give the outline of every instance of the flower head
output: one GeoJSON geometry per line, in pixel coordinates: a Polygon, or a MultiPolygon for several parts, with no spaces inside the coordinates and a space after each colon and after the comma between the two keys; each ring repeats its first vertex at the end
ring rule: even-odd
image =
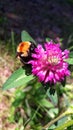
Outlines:
{"type": "Polygon", "coordinates": [[[46,83],[55,84],[57,82],[59,82],[63,81],[66,76],[70,75],[70,71],[68,69],[68,63],[64,61],[66,60],[64,59],[67,59],[69,54],[69,51],[67,50],[62,51],[60,47],[60,44],[54,44],[53,41],[49,41],[51,42],[48,42],[44,44],[44,48],[43,49],[42,45],[38,45],[36,49],[35,47],[35,52],[36,53],[32,54],[33,61],[32,59],[29,63],[33,64],[32,65],[32,71],[33,75],[37,76],[39,80],[40,81],[46,83]]]}

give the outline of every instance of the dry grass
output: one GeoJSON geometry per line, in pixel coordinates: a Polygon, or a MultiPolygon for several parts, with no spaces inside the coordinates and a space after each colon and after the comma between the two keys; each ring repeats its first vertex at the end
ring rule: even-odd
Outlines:
{"type": "MultiPolygon", "coordinates": [[[[12,98],[14,93],[14,89],[8,91],[4,91],[0,90],[0,130],[16,130],[14,129],[18,126],[16,125],[18,124],[14,123],[9,122],[9,115],[10,117],[9,112],[10,114],[11,99],[12,98]]],[[[4,82],[5,82],[12,73],[16,67],[16,64],[14,59],[9,53],[9,52],[5,46],[6,45],[0,45],[0,87],[1,89],[4,82]]]]}

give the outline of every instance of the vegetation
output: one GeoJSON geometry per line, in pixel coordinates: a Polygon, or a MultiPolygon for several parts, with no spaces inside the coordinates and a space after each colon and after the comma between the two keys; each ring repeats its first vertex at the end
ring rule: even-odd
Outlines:
{"type": "MultiPolygon", "coordinates": [[[[32,0],[28,2],[28,1],[23,0],[19,1],[20,0],[14,0],[10,3],[9,0],[5,1],[1,0],[0,3],[0,39],[0,130],[73,130],[73,19],[72,17],[73,13],[72,8],[73,10],[73,0],[55,0],[57,1],[52,0],[48,1],[40,0],[35,0],[35,2],[32,0]],[[43,82],[41,81],[42,77],[41,75],[39,76],[34,76],[34,73],[31,73],[32,69],[32,68],[27,66],[27,65],[22,64],[20,60],[17,57],[17,49],[18,43],[26,41],[30,41],[33,42],[37,47],[40,43],[43,49],[43,47],[45,42],[49,42],[51,38],[52,39],[54,43],[60,43],[60,46],[62,50],[65,54],[64,56],[68,56],[69,55],[69,56],[68,59],[63,58],[65,59],[64,60],[68,65],[68,69],[66,65],[65,64],[64,72],[66,75],[64,76],[68,75],[68,73],[66,74],[67,68],[70,72],[70,76],[65,77],[58,75],[59,77],[60,79],[56,79],[56,84],[51,84],[51,87],[49,83],[44,84],[44,82],[46,78],[44,78],[43,82]],[[64,78],[64,82],[60,82],[61,77],[62,78],[64,78]],[[21,32],[22,29],[25,29],[29,32],[23,31],[21,32]],[[28,32],[33,35],[31,37],[28,32]],[[21,39],[20,36],[20,31],[21,33],[21,39]],[[67,49],[66,53],[64,50],[67,49]],[[70,52],[68,55],[68,51],[70,51],[70,52]],[[58,83],[57,80],[59,81],[58,83]]],[[[51,58],[47,58],[49,63],[57,63],[57,59],[53,57],[53,60],[51,60],[52,56],[51,58]]],[[[41,59],[42,58],[40,58],[37,66],[33,66],[34,70],[33,69],[34,72],[36,67],[40,67],[39,66],[41,59]]],[[[41,56],[41,48],[39,51],[39,56],[41,56]]],[[[37,71],[36,75],[40,72],[38,71],[37,71]]],[[[55,80],[54,76],[53,78],[53,82],[55,80]]],[[[45,62],[44,61],[44,66],[46,66],[45,62]]],[[[52,53],[53,51],[53,47],[51,51],[52,53]]],[[[42,61],[44,56],[43,54],[42,59],[42,61]]],[[[46,69],[48,71],[47,66],[46,69]]],[[[54,72],[55,74],[55,70],[54,68],[54,72]]]]}
{"type": "MultiPolygon", "coordinates": [[[[69,47],[69,48],[71,52],[69,58],[67,62],[71,65],[70,66],[71,76],[67,78],[65,82],[62,83],[64,84],[56,84],[56,86],[49,88],[49,85],[45,86],[42,85],[41,82],[38,82],[38,79],[29,74],[28,76],[26,73],[26,68],[24,65],[24,69],[21,64],[22,63],[17,63],[17,61],[13,62],[13,65],[13,66],[8,68],[11,68],[10,73],[10,75],[11,75],[4,84],[1,91],[3,94],[3,96],[1,95],[1,105],[3,105],[1,111],[2,109],[1,116],[2,120],[2,124],[1,128],[4,129],[11,129],[11,128],[15,130],[32,130],[39,130],[46,129],[50,130],[54,129],[55,130],[72,129],[73,125],[73,104],[72,106],[73,99],[72,92],[73,86],[72,82],[73,76],[73,67],[72,69],[73,60],[72,55],[73,57],[72,46],[69,47]],[[3,103],[2,101],[3,99],[4,101],[3,103]],[[12,76],[11,74],[12,72],[12,76]]],[[[21,37],[22,41],[26,41],[31,39],[31,41],[33,40],[30,36],[26,31],[23,31],[21,37]]],[[[10,60],[13,61],[13,60],[12,56],[10,60]]],[[[9,60],[9,59],[6,54],[7,59],[9,60]]],[[[11,66],[12,64],[12,63],[10,64],[11,66]]],[[[7,62],[6,60],[5,63],[7,62]]]]}

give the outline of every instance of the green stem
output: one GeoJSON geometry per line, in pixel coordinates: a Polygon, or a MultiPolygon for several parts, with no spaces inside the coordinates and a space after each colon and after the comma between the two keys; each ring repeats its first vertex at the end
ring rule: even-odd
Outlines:
{"type": "Polygon", "coordinates": [[[68,110],[66,111],[62,114],[56,118],[54,119],[46,125],[42,128],[44,129],[47,129],[48,128],[53,124],[65,116],[67,116],[71,114],[73,114],[73,110],[68,110]]]}
{"type": "MultiPolygon", "coordinates": [[[[31,119],[29,119],[25,122],[24,126],[27,126],[25,128],[27,128],[28,124],[29,123],[35,118],[37,114],[39,109],[40,109],[40,106],[38,106],[36,110],[31,119]]],[[[25,129],[25,130],[26,130],[27,129],[25,129]]]]}
{"type": "Polygon", "coordinates": [[[60,104],[61,103],[60,100],[60,86],[57,86],[57,90],[56,88],[57,92],[57,94],[58,104],[57,102],[59,113],[58,111],[58,115],[59,115],[61,111],[60,104]]]}
{"type": "Polygon", "coordinates": [[[55,130],[63,130],[68,127],[72,125],[73,125],[73,120],[70,120],[65,123],[56,128],[55,130]]]}
{"type": "Polygon", "coordinates": [[[64,107],[63,94],[62,94],[60,86],[59,85],[61,84],[58,84],[56,89],[57,93],[58,101],[58,108],[59,110],[58,117],[57,117],[44,126],[43,129],[49,128],[50,126],[65,116],[70,115],[68,114],[73,114],[73,110],[70,110],[70,109],[66,111],[63,113],[64,107]],[[61,113],[62,113],[62,114],[61,115],[61,113]]]}
{"type": "Polygon", "coordinates": [[[14,33],[15,32],[11,31],[11,35],[12,47],[13,54],[15,54],[15,46],[14,37],[14,33]]]}
{"type": "Polygon", "coordinates": [[[32,120],[35,118],[40,108],[40,106],[38,106],[34,114],[31,119],[32,120]]]}
{"type": "Polygon", "coordinates": [[[62,85],[58,84],[56,90],[57,91],[57,95],[58,103],[57,104],[59,112],[58,110],[58,116],[65,111],[65,103],[62,91],[61,86],[62,85]]]}

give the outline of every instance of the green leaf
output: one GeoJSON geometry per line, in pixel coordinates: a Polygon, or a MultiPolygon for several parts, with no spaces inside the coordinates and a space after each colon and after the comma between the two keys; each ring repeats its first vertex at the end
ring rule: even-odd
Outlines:
{"type": "Polygon", "coordinates": [[[58,108],[52,108],[48,111],[48,115],[49,114],[51,118],[55,118],[56,115],[58,115],[58,108]]]}
{"type": "Polygon", "coordinates": [[[72,125],[73,125],[73,120],[70,120],[65,123],[56,128],[55,130],[63,130],[72,125]]]}
{"type": "MultiPolygon", "coordinates": [[[[72,49],[73,51],[73,46],[72,46],[69,48],[67,49],[71,51],[72,49]]],[[[72,44],[73,44],[73,43],[72,42],[72,44]]]]}
{"type": "Polygon", "coordinates": [[[70,51],[69,57],[72,58],[73,58],[73,50],[71,53],[70,51]]]}
{"type": "Polygon", "coordinates": [[[73,65],[73,58],[69,58],[64,60],[67,62],[69,63],[67,64],[73,65]]]}
{"type": "Polygon", "coordinates": [[[68,118],[66,115],[65,117],[64,117],[59,120],[58,119],[57,126],[58,127],[60,126],[63,125],[64,122],[67,122],[68,118]]]}
{"type": "Polygon", "coordinates": [[[25,85],[30,81],[34,79],[33,75],[26,76],[28,75],[25,74],[25,70],[22,68],[20,68],[14,72],[8,79],[4,84],[2,89],[5,90],[12,88],[18,87],[24,85],[25,85]]]}
{"type": "Polygon", "coordinates": [[[36,44],[35,40],[25,31],[22,31],[21,35],[21,39],[23,42],[26,41],[30,41],[35,43],[36,44]]]}
{"type": "Polygon", "coordinates": [[[49,130],[54,130],[56,127],[56,125],[54,124],[47,129],[49,130]]]}
{"type": "Polygon", "coordinates": [[[46,42],[49,42],[51,40],[48,36],[46,39],[46,42]]]}
{"type": "Polygon", "coordinates": [[[57,94],[55,91],[54,95],[51,95],[49,91],[49,88],[47,91],[47,95],[50,99],[53,104],[56,105],[57,105],[58,101],[57,94]]]}
{"type": "Polygon", "coordinates": [[[41,99],[43,100],[39,100],[39,104],[42,106],[49,108],[50,108],[54,107],[52,103],[46,99],[41,99]]]}

